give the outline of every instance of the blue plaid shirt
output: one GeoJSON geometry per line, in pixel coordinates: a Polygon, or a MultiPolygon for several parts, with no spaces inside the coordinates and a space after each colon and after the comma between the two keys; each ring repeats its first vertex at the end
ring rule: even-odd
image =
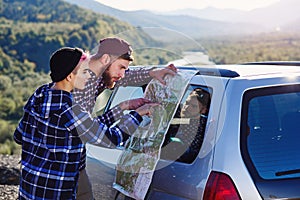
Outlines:
{"type": "Polygon", "coordinates": [[[75,199],[76,195],[77,183],[80,169],[85,167],[85,142],[100,144],[105,147],[111,148],[117,145],[122,141],[127,139],[136,129],[142,120],[142,118],[134,110],[120,118],[121,122],[120,125],[112,127],[102,122],[100,118],[92,118],[90,113],[85,111],[80,105],[73,102],[72,94],[64,91],[51,89],[52,83],[40,86],[30,98],[24,108],[24,114],[17,128],[14,133],[14,139],[18,144],[22,145],[22,157],[21,161],[22,165],[22,176],[19,189],[19,199],[47,199],[51,200],[64,199],[75,199]]]}

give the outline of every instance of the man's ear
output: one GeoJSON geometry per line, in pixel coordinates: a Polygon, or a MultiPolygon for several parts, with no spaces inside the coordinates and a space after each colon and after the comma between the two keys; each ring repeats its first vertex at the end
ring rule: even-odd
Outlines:
{"type": "Polygon", "coordinates": [[[110,62],[110,56],[108,54],[104,54],[101,58],[101,62],[105,65],[109,64],[110,62]]]}
{"type": "Polygon", "coordinates": [[[73,78],[73,73],[70,73],[65,79],[69,82],[71,82],[73,78]]]}

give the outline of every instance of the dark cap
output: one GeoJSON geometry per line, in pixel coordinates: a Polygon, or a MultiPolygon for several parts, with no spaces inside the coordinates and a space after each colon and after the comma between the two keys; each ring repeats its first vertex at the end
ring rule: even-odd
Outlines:
{"type": "Polygon", "coordinates": [[[126,41],[122,39],[114,37],[110,37],[102,39],[101,39],[99,43],[98,54],[102,54],[101,55],[105,54],[114,55],[130,61],[133,61],[132,51],[133,51],[130,44],[126,41]]]}
{"type": "Polygon", "coordinates": [[[66,78],[75,68],[78,64],[81,58],[83,51],[77,48],[65,47],[63,47],[53,53],[50,59],[50,69],[51,73],[50,75],[53,82],[58,82],[66,78]]]}

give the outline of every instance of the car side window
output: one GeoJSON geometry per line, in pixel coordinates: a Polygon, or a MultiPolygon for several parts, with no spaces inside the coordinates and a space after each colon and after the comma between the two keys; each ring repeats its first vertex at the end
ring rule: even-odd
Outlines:
{"type": "Polygon", "coordinates": [[[107,110],[112,108],[122,102],[130,99],[141,98],[144,96],[144,90],[145,86],[127,86],[125,87],[122,86],[118,87],[116,92],[114,92],[110,102],[107,102],[106,110],[107,108],[107,110]]]}
{"type": "MultiPolygon", "coordinates": [[[[206,123],[207,125],[207,119],[209,112],[210,103],[212,91],[209,87],[190,85],[184,95],[175,113],[165,137],[164,143],[161,150],[161,159],[170,160],[186,163],[192,163],[196,158],[201,148],[205,133],[206,123]]],[[[130,99],[143,97],[145,87],[119,87],[117,91],[113,94],[111,103],[109,101],[106,110],[111,108],[123,101],[130,99]]]]}
{"type": "Polygon", "coordinates": [[[110,97],[112,93],[112,90],[108,89],[106,89],[97,97],[95,105],[92,113],[96,116],[101,115],[104,113],[105,108],[107,105],[110,97]]]}
{"type": "Polygon", "coordinates": [[[192,163],[197,156],[201,148],[203,142],[209,109],[210,105],[211,93],[209,89],[204,87],[194,86],[189,86],[171,122],[165,138],[161,153],[161,159],[170,160],[175,160],[179,162],[188,163],[192,163]]]}

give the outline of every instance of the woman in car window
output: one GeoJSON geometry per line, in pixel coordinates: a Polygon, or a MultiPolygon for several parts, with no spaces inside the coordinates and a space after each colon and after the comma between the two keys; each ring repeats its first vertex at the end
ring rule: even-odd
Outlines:
{"type": "Polygon", "coordinates": [[[193,162],[200,150],[203,141],[206,123],[207,121],[207,117],[210,101],[210,97],[209,93],[199,88],[193,90],[187,98],[184,104],[180,114],[181,118],[189,119],[189,123],[180,126],[180,132],[176,135],[183,143],[187,148],[183,155],[178,158],[178,161],[189,163],[193,162]]]}
{"type": "Polygon", "coordinates": [[[167,138],[162,151],[161,157],[164,159],[173,159],[181,162],[190,163],[194,161],[200,150],[203,141],[205,128],[207,120],[208,111],[210,103],[210,94],[204,90],[197,88],[190,93],[182,107],[183,108],[174,115],[180,118],[180,122],[176,124],[171,125],[169,129],[167,134],[167,138]]]}

